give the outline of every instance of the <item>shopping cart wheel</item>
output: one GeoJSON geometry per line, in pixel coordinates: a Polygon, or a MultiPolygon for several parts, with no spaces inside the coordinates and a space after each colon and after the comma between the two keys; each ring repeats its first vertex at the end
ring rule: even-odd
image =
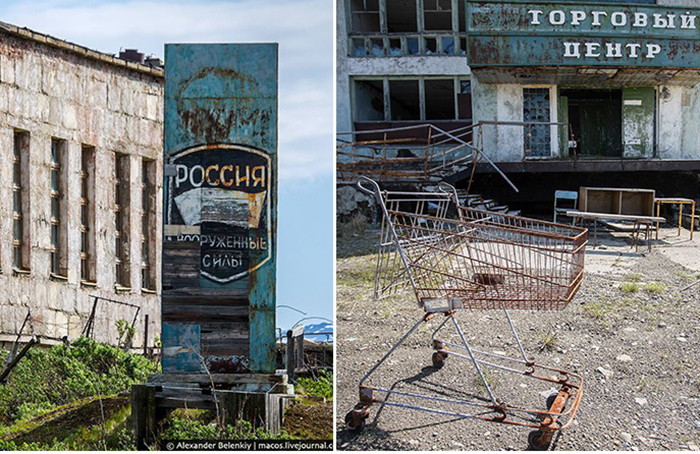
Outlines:
{"type": "Polygon", "coordinates": [[[443,356],[443,354],[439,352],[434,352],[432,356],[432,361],[433,367],[439,369],[443,367],[445,363],[445,360],[446,356],[443,356]]]}
{"type": "Polygon", "coordinates": [[[354,426],[353,423],[353,412],[356,410],[352,410],[345,415],[345,422],[348,428],[354,432],[359,434],[364,430],[366,423],[365,418],[361,418],[354,426]]]}
{"type": "Polygon", "coordinates": [[[528,449],[538,451],[544,451],[548,449],[552,440],[544,441],[543,438],[543,432],[537,428],[537,430],[531,431],[528,436],[528,449]]]}

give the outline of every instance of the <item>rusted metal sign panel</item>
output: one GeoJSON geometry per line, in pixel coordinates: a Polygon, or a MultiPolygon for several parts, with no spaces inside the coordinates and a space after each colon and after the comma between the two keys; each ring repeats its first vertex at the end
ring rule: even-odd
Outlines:
{"type": "Polygon", "coordinates": [[[277,209],[277,44],[166,44],[165,58],[166,72],[164,127],[165,152],[163,282],[163,372],[200,372],[205,364],[214,372],[246,371],[272,373],[275,368],[275,286],[277,209]],[[199,334],[199,362],[192,362],[192,351],[179,344],[199,334]],[[181,328],[189,325],[198,326],[198,331],[181,328]]]}
{"type": "Polygon", "coordinates": [[[674,68],[694,68],[700,66],[700,9],[651,5],[647,6],[561,2],[480,2],[468,1],[466,12],[469,63],[473,66],[530,66],[534,65],[625,66],[636,66],[674,68]]]}

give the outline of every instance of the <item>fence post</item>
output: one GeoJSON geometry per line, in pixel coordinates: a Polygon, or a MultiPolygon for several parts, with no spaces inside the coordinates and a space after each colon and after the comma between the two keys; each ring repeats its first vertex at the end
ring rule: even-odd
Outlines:
{"type": "Polygon", "coordinates": [[[289,330],[287,333],[286,356],[286,364],[287,372],[289,379],[294,379],[295,363],[294,347],[293,334],[293,330],[289,330]]]}
{"type": "Polygon", "coordinates": [[[300,368],[304,366],[304,330],[302,325],[301,327],[301,332],[297,334],[295,339],[297,343],[295,350],[296,356],[296,366],[300,368]]]}
{"type": "Polygon", "coordinates": [[[147,355],[148,339],[148,333],[149,315],[145,314],[144,326],[143,355],[145,356],[147,355]]]}

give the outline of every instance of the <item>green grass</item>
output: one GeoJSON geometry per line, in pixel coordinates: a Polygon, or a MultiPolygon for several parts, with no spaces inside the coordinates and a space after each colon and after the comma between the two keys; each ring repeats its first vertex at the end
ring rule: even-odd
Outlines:
{"type": "Polygon", "coordinates": [[[642,277],[640,274],[636,273],[632,273],[628,275],[627,279],[631,282],[637,282],[641,281],[642,277]]]}
{"type": "Polygon", "coordinates": [[[550,332],[538,334],[536,337],[539,345],[538,350],[541,352],[545,351],[550,352],[558,347],[558,332],[550,332]]]}
{"type": "Polygon", "coordinates": [[[631,282],[625,282],[620,285],[620,289],[623,293],[627,294],[631,293],[635,293],[639,291],[639,286],[637,283],[631,282]]]}
{"type": "Polygon", "coordinates": [[[665,289],[667,287],[663,284],[657,283],[648,283],[643,286],[643,290],[649,293],[654,294],[658,294],[662,293],[665,289]]]}
{"type": "Polygon", "coordinates": [[[585,314],[593,318],[598,319],[602,319],[608,314],[612,312],[614,306],[611,302],[603,301],[597,301],[595,302],[584,304],[582,309],[585,314]]]}

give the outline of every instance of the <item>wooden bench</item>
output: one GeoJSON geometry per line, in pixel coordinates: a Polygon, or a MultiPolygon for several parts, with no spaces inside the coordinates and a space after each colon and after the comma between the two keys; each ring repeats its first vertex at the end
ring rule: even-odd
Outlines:
{"type": "Polygon", "coordinates": [[[574,219],[574,224],[579,220],[589,220],[594,222],[594,247],[597,247],[597,223],[599,220],[622,221],[634,222],[634,228],[632,233],[633,245],[638,251],[639,235],[641,226],[644,225],[646,229],[645,233],[648,246],[648,251],[651,251],[651,241],[650,232],[651,226],[655,223],[665,222],[665,218],[653,216],[630,215],[592,212],[586,212],[575,210],[566,211],[566,214],[574,219]]]}

